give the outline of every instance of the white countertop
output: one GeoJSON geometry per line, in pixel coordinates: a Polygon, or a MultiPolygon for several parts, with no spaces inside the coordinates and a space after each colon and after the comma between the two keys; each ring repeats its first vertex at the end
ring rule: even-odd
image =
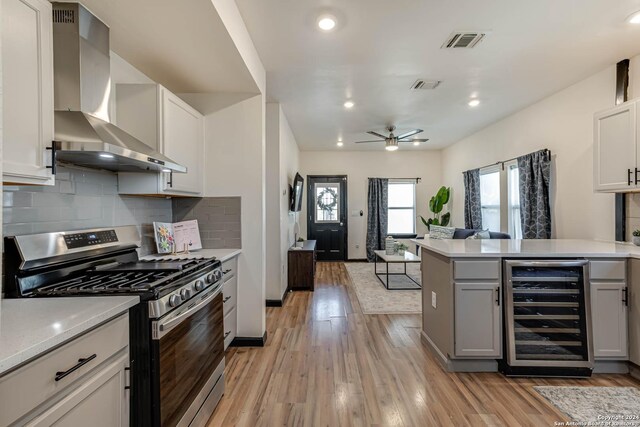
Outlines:
{"type": "Polygon", "coordinates": [[[179,254],[175,255],[169,254],[157,254],[147,255],[141,259],[150,259],[173,258],[179,258],[208,257],[214,257],[218,259],[223,262],[236,256],[241,253],[241,249],[201,249],[194,251],[192,251],[188,254],[179,254]]]}
{"type": "Polygon", "coordinates": [[[140,301],[138,296],[103,296],[99,297],[43,298],[0,299],[0,375],[7,371],[48,351],[55,347],[80,335],[86,331],[126,311],[140,301]]]}
{"type": "Polygon", "coordinates": [[[640,258],[640,247],[631,244],[590,240],[571,239],[525,240],[473,239],[449,239],[445,240],[427,239],[421,240],[413,239],[412,242],[426,249],[444,256],[453,258],[466,257],[573,257],[600,258],[640,258]]]}

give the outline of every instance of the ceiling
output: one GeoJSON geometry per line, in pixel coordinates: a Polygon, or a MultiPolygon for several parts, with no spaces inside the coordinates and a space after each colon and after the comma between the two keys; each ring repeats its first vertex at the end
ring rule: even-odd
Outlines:
{"type": "Polygon", "coordinates": [[[269,100],[280,102],[302,150],[336,149],[336,140],[344,139],[344,149],[382,149],[383,144],[352,144],[356,140],[371,139],[365,132],[372,129],[382,132],[387,124],[396,124],[399,133],[415,127],[426,130],[418,136],[431,139],[420,147],[402,146],[407,149],[431,149],[445,147],[518,110],[640,51],[640,27],[627,25],[624,18],[640,8],[640,0],[546,0],[524,1],[502,0],[348,0],[235,0],[267,71],[267,89],[269,100]],[[489,30],[487,37],[473,49],[444,50],[440,47],[454,30],[489,30]],[[338,24],[334,31],[325,33],[317,30],[316,21],[323,12],[337,16],[338,24]],[[419,78],[443,80],[442,84],[433,91],[411,91],[410,86],[419,78]],[[466,105],[473,93],[481,100],[480,106],[473,108],[466,105]],[[349,98],[356,103],[349,111],[342,105],[349,98]]]}
{"type": "Polygon", "coordinates": [[[176,93],[201,92],[241,92],[260,93],[256,85],[219,16],[210,0],[107,0],[79,0],[85,6],[110,27],[111,49],[148,76],[176,93]]]}

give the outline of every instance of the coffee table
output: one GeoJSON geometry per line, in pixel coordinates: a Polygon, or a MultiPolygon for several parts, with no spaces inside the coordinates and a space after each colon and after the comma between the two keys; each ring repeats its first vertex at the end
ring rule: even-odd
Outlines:
{"type": "Polygon", "coordinates": [[[381,282],[387,290],[407,290],[416,289],[416,287],[389,288],[390,276],[405,276],[417,285],[418,289],[421,289],[421,284],[415,281],[411,276],[407,274],[407,263],[418,263],[422,260],[417,256],[409,252],[405,252],[404,257],[396,254],[388,256],[384,250],[376,250],[374,252],[376,256],[374,262],[374,272],[376,276],[381,282]],[[404,265],[404,272],[396,273],[398,272],[389,272],[389,264],[398,264],[400,263],[404,265]],[[386,267],[386,271],[379,273],[377,267],[379,258],[386,267]],[[386,283],[382,278],[381,276],[386,276],[386,283]]]}

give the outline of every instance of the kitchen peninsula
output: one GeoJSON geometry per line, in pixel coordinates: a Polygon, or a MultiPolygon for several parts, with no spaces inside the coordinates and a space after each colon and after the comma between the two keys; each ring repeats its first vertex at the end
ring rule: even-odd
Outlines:
{"type": "Polygon", "coordinates": [[[412,241],[421,248],[423,325],[422,337],[448,371],[496,371],[510,358],[524,357],[540,364],[560,365],[573,363],[583,367],[594,367],[594,372],[629,372],[628,362],[640,364],[640,316],[635,308],[640,306],[640,248],[629,244],[586,240],[418,240],[412,241]],[[539,362],[550,354],[553,361],[539,362]]]}

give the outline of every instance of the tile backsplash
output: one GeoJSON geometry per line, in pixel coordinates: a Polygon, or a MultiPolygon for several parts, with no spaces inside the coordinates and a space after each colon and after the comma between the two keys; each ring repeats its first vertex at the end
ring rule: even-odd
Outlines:
{"type": "Polygon", "coordinates": [[[203,248],[211,249],[232,248],[241,248],[241,197],[206,197],[201,199],[185,198],[176,198],[172,200],[173,222],[195,219],[198,221],[203,248]]]}
{"type": "Polygon", "coordinates": [[[171,200],[162,198],[123,196],[118,194],[117,177],[114,173],[93,170],[58,167],[55,186],[3,186],[3,236],[12,235],[125,225],[138,225],[142,236],[142,247],[140,251],[142,255],[155,252],[152,225],[152,221],[172,222],[172,209],[171,200]]]}

